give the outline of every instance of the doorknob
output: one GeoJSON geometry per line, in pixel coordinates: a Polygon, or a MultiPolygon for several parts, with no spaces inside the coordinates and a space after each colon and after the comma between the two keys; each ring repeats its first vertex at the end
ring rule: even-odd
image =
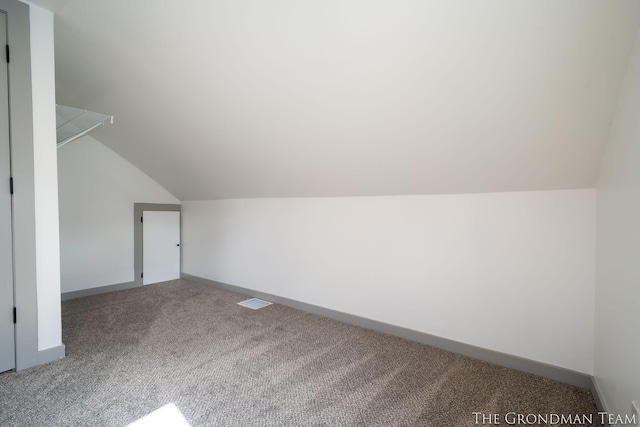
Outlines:
{"type": "Polygon", "coordinates": [[[180,246],[179,242],[176,246],[180,247],[178,246],[180,246]]]}

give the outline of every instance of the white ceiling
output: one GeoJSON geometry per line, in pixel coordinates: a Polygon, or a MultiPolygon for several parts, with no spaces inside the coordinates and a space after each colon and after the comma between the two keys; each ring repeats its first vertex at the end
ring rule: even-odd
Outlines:
{"type": "Polygon", "coordinates": [[[57,93],[58,103],[115,115],[115,125],[96,132],[93,136],[137,166],[181,200],[230,198],[460,193],[594,187],[618,91],[640,22],[640,2],[633,0],[535,0],[515,2],[511,0],[393,0],[271,0],[191,0],[183,2],[144,0],[42,0],[33,2],[55,11],[57,93]]]}

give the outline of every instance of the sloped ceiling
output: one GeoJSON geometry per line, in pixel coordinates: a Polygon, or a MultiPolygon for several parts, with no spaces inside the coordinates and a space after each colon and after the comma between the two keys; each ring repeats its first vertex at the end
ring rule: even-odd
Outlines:
{"type": "Polygon", "coordinates": [[[330,0],[324,1],[278,0],[193,0],[178,2],[144,0],[42,0],[33,2],[55,11],[57,102],[115,115],[116,123],[93,136],[134,164],[183,201],[231,198],[460,193],[581,188],[594,187],[618,91],[640,21],[640,2],[633,0],[534,0],[529,1],[495,0],[330,0]]]}

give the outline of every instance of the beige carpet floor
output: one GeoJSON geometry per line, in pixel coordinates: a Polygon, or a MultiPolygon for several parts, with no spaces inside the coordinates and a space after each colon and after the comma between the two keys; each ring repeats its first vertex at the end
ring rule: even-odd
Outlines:
{"type": "Polygon", "coordinates": [[[593,414],[597,423],[597,410],[589,391],[482,362],[395,337],[360,328],[276,304],[255,311],[236,305],[246,296],[180,280],[145,287],[63,302],[63,338],[68,353],[65,359],[18,373],[12,372],[0,375],[0,426],[124,426],[172,402],[192,426],[478,426],[474,412],[506,414],[593,414]]]}

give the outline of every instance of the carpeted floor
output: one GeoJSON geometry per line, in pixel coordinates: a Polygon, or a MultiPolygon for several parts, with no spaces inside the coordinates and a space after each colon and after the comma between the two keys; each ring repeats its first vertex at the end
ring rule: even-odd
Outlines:
{"type": "Polygon", "coordinates": [[[597,412],[591,392],[411,342],[275,304],[256,311],[236,305],[246,296],[180,280],[140,288],[63,302],[63,326],[67,355],[66,359],[25,371],[0,375],[0,426],[124,426],[172,402],[192,426],[461,426],[484,425],[473,413],[499,413],[502,426],[508,414],[592,414],[597,426],[597,412]]]}

